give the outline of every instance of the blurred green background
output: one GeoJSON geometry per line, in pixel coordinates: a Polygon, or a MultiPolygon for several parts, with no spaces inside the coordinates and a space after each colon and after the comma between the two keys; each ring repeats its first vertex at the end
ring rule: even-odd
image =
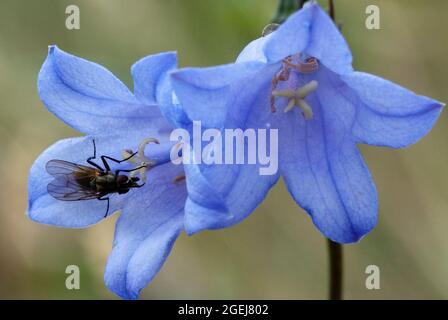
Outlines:
{"type": "MultiPolygon", "coordinates": [[[[37,96],[36,78],[49,44],[56,44],[64,50],[106,66],[127,84],[131,83],[129,68],[138,58],[161,51],[178,50],[181,66],[206,66],[231,62],[247,42],[257,37],[273,15],[277,0],[117,0],[53,1],[0,0],[0,298],[74,299],[115,298],[103,285],[104,265],[112,244],[115,216],[89,229],[78,230],[60,229],[32,223],[25,215],[27,203],[27,175],[32,162],[49,145],[62,138],[78,135],[47,111],[37,96]],[[79,5],[81,12],[81,30],[68,31],[65,27],[65,8],[70,4],[79,5]],[[72,263],[81,268],[81,289],[69,291],[65,287],[65,267],[72,263]]],[[[363,146],[362,150],[377,185],[380,204],[379,226],[358,244],[345,246],[345,297],[349,299],[448,299],[448,121],[446,110],[431,133],[410,149],[394,150],[363,146]],[[381,290],[365,289],[365,268],[372,263],[381,268],[381,290]]],[[[291,199],[283,184],[279,183],[255,213],[238,225],[229,229],[180,237],[164,267],[152,283],[143,291],[142,298],[323,299],[327,297],[327,255],[325,239],[316,231],[307,215],[291,199]]],[[[446,102],[448,85],[448,19],[448,1],[395,0],[373,1],[336,0],[336,16],[353,51],[355,68],[382,76],[420,93],[446,102]],[[381,10],[381,30],[367,30],[364,25],[365,9],[368,4],[377,4],[381,10]]]]}

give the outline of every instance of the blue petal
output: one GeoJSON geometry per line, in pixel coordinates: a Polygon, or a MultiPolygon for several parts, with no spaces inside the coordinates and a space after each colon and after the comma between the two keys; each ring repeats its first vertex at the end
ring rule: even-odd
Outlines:
{"type": "MultiPolygon", "coordinates": [[[[278,65],[270,66],[266,68],[264,63],[256,62],[247,62],[243,63],[231,64],[207,68],[186,68],[172,73],[172,82],[175,93],[181,104],[184,111],[191,121],[201,121],[203,126],[213,128],[221,128],[225,125],[228,127],[242,127],[241,120],[245,119],[245,114],[249,111],[252,102],[259,89],[259,81],[270,80],[279,67],[278,65]],[[236,121],[231,125],[227,122],[230,118],[236,121]],[[238,97],[238,106],[232,102],[238,97]],[[243,95],[247,100],[242,99],[243,95]]],[[[263,93],[266,96],[268,92],[263,93]]]]}
{"type": "Polygon", "coordinates": [[[177,68],[177,57],[175,52],[168,52],[146,57],[134,64],[131,70],[134,80],[134,90],[136,97],[146,104],[157,104],[165,118],[175,127],[182,127],[187,121],[187,117],[177,101],[173,91],[169,74],[177,68]]]}
{"type": "Polygon", "coordinates": [[[279,27],[265,43],[264,50],[268,62],[277,62],[291,55],[301,52],[316,58],[327,67],[336,72],[341,73],[352,72],[352,56],[349,47],[337,27],[328,15],[317,3],[305,5],[303,9],[292,15],[279,27]]]}
{"type": "Polygon", "coordinates": [[[177,58],[175,52],[166,52],[145,57],[138,61],[132,66],[131,71],[134,83],[134,93],[137,98],[145,104],[150,105],[157,104],[157,88],[161,81],[162,83],[169,72],[177,68],[177,58]]]}
{"type": "Polygon", "coordinates": [[[99,65],[63,52],[55,46],[50,46],[47,58],[40,71],[38,79],[38,88],[40,97],[49,110],[66,123],[78,131],[90,134],[104,134],[109,130],[126,130],[130,127],[144,127],[150,121],[161,116],[160,111],[154,106],[150,107],[144,105],[134,97],[127,87],[105,68],[99,65]]]}
{"type": "MultiPolygon", "coordinates": [[[[269,118],[270,114],[269,99],[269,92],[273,75],[279,68],[279,64],[267,65],[257,62],[249,62],[202,69],[185,69],[173,73],[173,86],[183,108],[190,119],[190,123],[194,121],[201,121],[203,131],[208,128],[226,129],[239,128],[265,129],[270,127],[269,118]]],[[[185,166],[189,196],[186,206],[185,226],[189,235],[204,229],[213,229],[227,227],[240,221],[252,212],[262,201],[271,187],[278,181],[278,174],[267,176],[261,176],[259,172],[259,166],[254,164],[242,165],[223,165],[192,164],[185,166]]],[[[248,151],[248,143],[246,139],[244,148],[248,151]]]]}
{"type": "Polygon", "coordinates": [[[394,148],[404,147],[414,143],[429,132],[438,118],[442,110],[443,104],[430,98],[418,95],[394,83],[366,73],[356,72],[340,77],[348,85],[340,88],[340,93],[357,108],[356,122],[352,131],[360,142],[372,145],[393,147],[394,148]]]}
{"type": "MultiPolygon", "coordinates": [[[[369,172],[362,158],[357,149],[356,144],[352,136],[351,129],[355,120],[355,108],[348,102],[331,83],[335,80],[327,70],[322,70],[315,74],[319,82],[319,89],[306,98],[313,109],[313,118],[305,121],[297,109],[289,113],[283,120],[279,137],[280,147],[280,167],[289,191],[299,205],[309,213],[318,229],[327,237],[334,241],[342,243],[356,242],[377,224],[377,193],[369,172]]],[[[308,82],[309,78],[303,81],[308,82]]]]}
{"type": "Polygon", "coordinates": [[[205,229],[218,229],[228,227],[238,223],[244,219],[255,210],[258,205],[263,201],[271,187],[278,181],[279,174],[267,176],[261,176],[259,172],[259,166],[255,165],[238,165],[218,165],[212,166],[201,172],[200,169],[204,169],[204,166],[194,165],[186,165],[187,187],[189,196],[185,206],[185,228],[188,234],[191,235],[205,229]]]}
{"type": "MultiPolygon", "coordinates": [[[[102,220],[106,212],[106,202],[97,200],[73,201],[60,201],[49,195],[47,191],[47,186],[54,178],[46,172],[45,165],[49,160],[58,159],[86,165],[86,159],[93,155],[92,137],[84,137],[61,140],[50,147],[37,158],[30,170],[28,187],[29,199],[28,214],[31,219],[37,222],[56,226],[76,228],[88,226],[102,220]]],[[[158,138],[162,141],[166,141],[169,137],[163,137],[148,129],[146,131],[128,132],[119,136],[96,136],[97,156],[96,162],[102,166],[99,157],[104,154],[121,160],[121,150],[128,149],[137,150],[140,141],[148,137],[158,138]]],[[[172,143],[161,143],[163,144],[147,146],[146,152],[148,157],[160,162],[166,161],[172,143]]],[[[109,215],[120,209],[129,194],[124,195],[111,195],[109,215]]],[[[116,166],[111,161],[112,170],[116,166]]],[[[131,190],[130,195],[136,190],[131,190]]]]}
{"type": "Polygon", "coordinates": [[[150,171],[148,175],[148,184],[138,193],[132,195],[126,205],[117,223],[114,244],[106,266],[105,277],[106,285],[115,293],[125,299],[137,299],[140,291],[148,284],[161,268],[171,249],[175,240],[183,229],[183,209],[186,197],[185,182],[172,182],[177,175],[182,174],[182,167],[168,163],[150,171]]]}
{"type": "Polygon", "coordinates": [[[236,62],[239,63],[243,62],[258,61],[263,63],[267,63],[267,59],[265,55],[264,48],[265,44],[270,38],[273,34],[272,33],[268,35],[254,40],[247,45],[242,51],[237,58],[236,62]]]}
{"type": "MultiPolygon", "coordinates": [[[[335,242],[344,243],[351,243],[357,241],[374,228],[377,223],[377,196],[375,188],[367,168],[353,142],[349,141],[343,145],[339,146],[339,151],[329,152],[328,149],[335,146],[328,145],[318,146],[314,140],[312,145],[306,143],[306,148],[302,148],[303,156],[296,157],[295,161],[283,161],[282,165],[285,182],[289,191],[298,204],[310,214],[315,225],[324,235],[335,242]]],[[[296,137],[296,142],[307,138],[303,137],[296,137]]],[[[311,129],[303,134],[310,134],[311,129]]]]}

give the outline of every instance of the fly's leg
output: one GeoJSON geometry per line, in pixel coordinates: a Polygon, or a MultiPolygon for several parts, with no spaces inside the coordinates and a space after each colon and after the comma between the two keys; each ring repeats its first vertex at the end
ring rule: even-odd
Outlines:
{"type": "MultiPolygon", "coordinates": [[[[131,154],[131,155],[124,159],[120,160],[107,156],[101,156],[101,159],[106,170],[106,171],[110,171],[110,167],[108,162],[106,161],[109,160],[115,162],[119,164],[123,162],[127,161],[133,157],[138,153],[136,152],[134,153],[131,154]]],[[[125,170],[117,170],[120,171],[126,172],[125,170]]],[[[129,172],[131,172],[130,170],[129,172]]]]}
{"type": "Polygon", "coordinates": [[[104,172],[104,169],[99,165],[93,161],[92,160],[96,158],[96,146],[95,141],[96,140],[92,139],[93,145],[93,151],[94,149],[93,156],[88,158],[87,158],[86,162],[100,170],[102,172],[104,172]]]}
{"type": "Polygon", "coordinates": [[[146,165],[144,165],[131,169],[120,169],[115,171],[115,175],[118,176],[120,172],[130,173],[141,169],[146,167],[146,165]]]}
{"type": "Polygon", "coordinates": [[[134,187],[135,188],[140,188],[144,186],[146,184],[144,183],[141,184],[134,187]]]}
{"type": "Polygon", "coordinates": [[[107,206],[106,213],[104,217],[105,218],[107,217],[109,210],[110,202],[110,198],[108,197],[103,197],[105,196],[98,198],[98,200],[103,201],[107,201],[107,206]]]}

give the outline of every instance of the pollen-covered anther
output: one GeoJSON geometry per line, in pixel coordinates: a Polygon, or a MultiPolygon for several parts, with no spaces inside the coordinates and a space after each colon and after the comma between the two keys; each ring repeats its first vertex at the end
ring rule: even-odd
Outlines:
{"type": "MultiPolygon", "coordinates": [[[[128,162],[142,167],[138,170],[132,171],[130,174],[131,177],[134,177],[137,173],[140,174],[140,177],[143,182],[146,182],[146,172],[156,165],[156,161],[152,160],[145,155],[145,148],[149,143],[153,143],[160,144],[159,140],[154,138],[146,138],[139,144],[138,151],[134,156],[127,160],[128,162]]],[[[133,151],[129,149],[121,151],[123,158],[129,158],[133,153],[133,151]]]]}
{"type": "Polygon", "coordinates": [[[317,89],[319,83],[315,80],[313,80],[301,87],[295,90],[290,89],[280,90],[276,90],[271,93],[275,97],[284,97],[290,99],[284,110],[285,113],[290,111],[296,106],[300,108],[306,120],[307,119],[311,119],[313,116],[313,112],[311,107],[305,100],[306,96],[317,89]]]}
{"type": "Polygon", "coordinates": [[[313,57],[309,58],[305,61],[303,62],[301,61],[297,63],[294,63],[292,57],[283,60],[283,63],[288,67],[294,69],[299,72],[307,74],[308,73],[312,73],[317,71],[319,67],[319,63],[317,59],[313,57]]]}

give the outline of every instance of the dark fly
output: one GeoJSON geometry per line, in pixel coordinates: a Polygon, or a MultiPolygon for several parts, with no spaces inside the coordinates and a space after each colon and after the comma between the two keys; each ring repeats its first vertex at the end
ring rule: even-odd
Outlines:
{"type": "Polygon", "coordinates": [[[47,162],[46,167],[47,172],[55,178],[48,184],[47,190],[50,195],[59,200],[66,201],[75,201],[97,199],[103,201],[107,201],[107,207],[105,217],[107,217],[109,209],[110,194],[124,194],[133,188],[139,188],[145,185],[136,183],[140,180],[138,177],[130,177],[120,173],[129,173],[142,168],[142,166],[128,170],[118,170],[112,171],[108,162],[108,160],[119,164],[132,158],[136,153],[131,154],[130,156],[122,160],[118,160],[108,156],[101,156],[101,158],[104,168],[93,161],[96,157],[96,146],[93,139],[94,154],[85,161],[92,166],[83,165],[61,160],[51,160],[47,162]]]}

